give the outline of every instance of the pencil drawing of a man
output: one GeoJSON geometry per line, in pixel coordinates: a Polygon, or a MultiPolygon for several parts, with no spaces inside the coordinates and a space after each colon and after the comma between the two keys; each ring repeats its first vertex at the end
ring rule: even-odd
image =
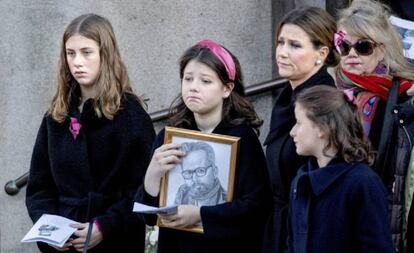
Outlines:
{"type": "Polygon", "coordinates": [[[218,168],[215,161],[215,154],[213,148],[208,143],[202,142],[187,142],[181,144],[181,149],[187,153],[182,159],[181,166],[181,174],[185,182],[179,188],[174,202],[178,205],[183,204],[189,204],[197,206],[208,206],[220,204],[226,201],[227,192],[225,190],[221,185],[218,175],[218,168]]]}

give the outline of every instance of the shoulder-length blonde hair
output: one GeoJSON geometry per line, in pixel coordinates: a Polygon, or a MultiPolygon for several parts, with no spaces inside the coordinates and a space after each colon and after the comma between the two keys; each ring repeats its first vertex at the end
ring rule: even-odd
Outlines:
{"type": "Polygon", "coordinates": [[[354,0],[350,6],[342,10],[339,15],[338,27],[344,27],[348,33],[354,36],[370,39],[377,43],[381,44],[385,47],[384,52],[384,63],[387,67],[390,75],[404,78],[414,80],[414,66],[404,57],[402,41],[398,33],[389,20],[389,8],[385,5],[379,2],[371,0],[354,0]]]}
{"type": "Polygon", "coordinates": [[[63,35],[60,52],[60,58],[58,64],[57,82],[58,84],[57,91],[52,101],[48,112],[54,120],[62,123],[68,115],[71,98],[72,91],[79,85],[70,72],[66,56],[66,50],[65,46],[68,39],[75,35],[80,35],[97,42],[100,52],[100,69],[95,82],[97,95],[94,99],[94,109],[97,116],[100,117],[104,116],[109,119],[113,119],[114,116],[120,108],[122,95],[126,93],[132,94],[142,103],[139,97],[134,95],[127,72],[126,67],[122,61],[112,26],[109,21],[105,18],[95,14],[84,14],[74,19],[67,27],[63,35]]]}

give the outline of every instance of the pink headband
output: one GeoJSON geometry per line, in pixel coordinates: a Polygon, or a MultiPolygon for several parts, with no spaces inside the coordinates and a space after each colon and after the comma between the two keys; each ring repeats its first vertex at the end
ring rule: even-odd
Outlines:
{"type": "Polygon", "coordinates": [[[235,81],[236,69],[235,64],[233,59],[229,52],[226,50],[220,45],[214,41],[212,40],[206,39],[197,43],[197,45],[208,48],[223,64],[225,66],[228,76],[231,81],[235,81]]]}

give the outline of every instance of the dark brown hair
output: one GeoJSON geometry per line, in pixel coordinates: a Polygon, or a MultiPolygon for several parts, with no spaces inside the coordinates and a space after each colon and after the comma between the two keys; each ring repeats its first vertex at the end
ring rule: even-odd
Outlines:
{"type": "Polygon", "coordinates": [[[296,25],[305,31],[308,35],[315,49],[318,49],[324,46],[329,47],[329,53],[326,59],[324,64],[331,67],[335,66],[339,63],[340,57],[336,50],[334,49],[334,45],[333,36],[337,29],[336,23],[334,18],[330,14],[324,10],[320,8],[316,7],[304,6],[306,7],[300,7],[293,10],[286,14],[278,25],[275,41],[277,43],[279,35],[284,24],[289,24],[296,25]]]}
{"type": "Polygon", "coordinates": [[[333,148],[338,151],[338,156],[343,157],[347,162],[364,161],[371,165],[374,160],[374,154],[371,150],[370,142],[364,134],[361,118],[357,110],[356,105],[348,101],[343,92],[333,87],[325,85],[318,85],[305,90],[297,95],[295,103],[300,105],[305,109],[307,117],[324,131],[328,136],[328,143],[324,150],[324,155],[328,149],[333,148]]]}
{"type": "MultiPolygon", "coordinates": [[[[259,134],[259,129],[263,122],[258,116],[251,103],[245,96],[242,74],[240,64],[236,57],[231,52],[226,49],[232,57],[235,63],[236,71],[235,80],[231,81],[228,76],[225,66],[208,48],[199,45],[195,45],[186,50],[180,59],[180,78],[182,81],[183,77],[184,69],[191,60],[195,60],[206,65],[216,72],[223,85],[229,85],[230,83],[234,83],[234,87],[229,97],[223,100],[222,122],[229,125],[237,125],[244,123],[255,129],[257,134],[259,134]]],[[[170,125],[177,127],[189,128],[194,122],[194,117],[192,112],[185,105],[180,94],[173,102],[170,108],[170,125]]]]}

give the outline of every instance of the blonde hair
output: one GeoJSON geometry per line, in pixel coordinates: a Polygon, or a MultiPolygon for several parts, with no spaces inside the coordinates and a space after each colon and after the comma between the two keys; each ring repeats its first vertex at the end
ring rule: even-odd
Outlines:
{"type": "Polygon", "coordinates": [[[97,42],[100,52],[100,69],[95,84],[97,91],[97,95],[94,99],[94,109],[97,116],[101,118],[103,114],[107,119],[112,119],[121,107],[122,94],[128,93],[136,97],[142,104],[142,100],[137,96],[133,92],[127,72],[126,67],[121,59],[120,54],[113,30],[109,21],[105,18],[95,14],[84,14],[74,19],[67,27],[64,32],[61,44],[60,57],[58,64],[57,82],[58,84],[57,90],[52,101],[48,112],[54,120],[62,123],[68,115],[69,111],[70,101],[76,98],[71,98],[73,92],[79,85],[70,72],[66,57],[66,50],[65,45],[68,39],[75,35],[80,35],[97,42]]]}
{"type": "Polygon", "coordinates": [[[338,27],[342,26],[346,29],[347,33],[354,36],[370,39],[377,43],[381,44],[385,47],[383,63],[387,66],[390,75],[404,78],[414,80],[414,66],[404,57],[403,50],[403,45],[400,37],[397,31],[389,20],[389,8],[385,5],[379,2],[372,0],[354,0],[350,6],[340,11],[338,23],[338,27]]]}

